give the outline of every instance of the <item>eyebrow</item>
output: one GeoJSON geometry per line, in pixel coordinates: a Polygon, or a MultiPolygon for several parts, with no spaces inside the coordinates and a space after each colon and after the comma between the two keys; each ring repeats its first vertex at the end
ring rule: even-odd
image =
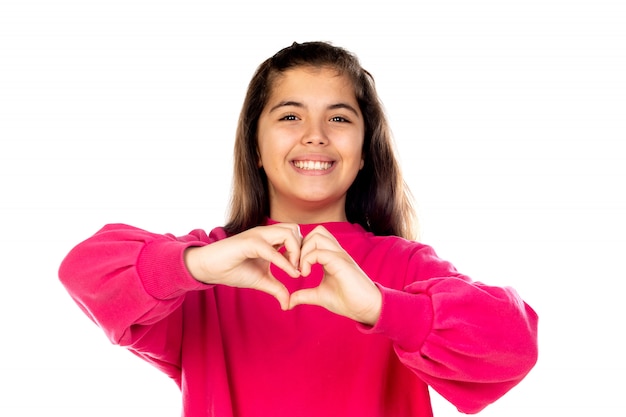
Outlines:
{"type": "MultiPolygon", "coordinates": [[[[282,107],[292,106],[302,108],[307,107],[303,103],[295,101],[281,101],[269,110],[270,113],[282,107]]],[[[350,111],[358,117],[359,113],[354,107],[346,103],[341,102],[339,103],[331,104],[326,108],[330,110],[341,109],[345,109],[350,111]]]]}

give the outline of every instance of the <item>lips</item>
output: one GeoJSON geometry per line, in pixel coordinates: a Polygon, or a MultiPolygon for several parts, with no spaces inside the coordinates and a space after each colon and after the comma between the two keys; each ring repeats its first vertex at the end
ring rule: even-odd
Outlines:
{"type": "Polygon", "coordinates": [[[297,168],[304,170],[310,171],[314,170],[319,171],[323,171],[327,170],[331,168],[334,162],[328,161],[320,161],[300,160],[296,160],[298,161],[293,161],[293,165],[297,168]]]}

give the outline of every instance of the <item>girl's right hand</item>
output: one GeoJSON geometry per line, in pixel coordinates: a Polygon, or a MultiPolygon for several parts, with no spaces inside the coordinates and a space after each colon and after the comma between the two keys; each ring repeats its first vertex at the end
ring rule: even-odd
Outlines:
{"type": "Polygon", "coordinates": [[[270,263],[280,268],[293,278],[300,277],[299,266],[300,250],[303,239],[298,225],[282,223],[268,226],[259,226],[240,233],[231,237],[200,247],[191,247],[186,250],[184,256],[185,263],[190,273],[195,279],[208,284],[218,284],[241,288],[250,288],[265,292],[275,297],[279,302],[283,311],[289,308],[289,293],[285,286],[272,276],[270,269],[270,263]],[[281,247],[286,248],[284,253],[278,252],[281,247]]]}

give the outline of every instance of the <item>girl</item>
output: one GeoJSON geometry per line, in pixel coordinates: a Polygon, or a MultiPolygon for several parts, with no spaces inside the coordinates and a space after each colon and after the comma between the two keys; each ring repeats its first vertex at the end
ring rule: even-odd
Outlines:
{"type": "Polygon", "coordinates": [[[407,417],[432,416],[428,385],[464,412],[477,413],[520,382],[537,360],[537,315],[513,290],[475,282],[438,257],[431,248],[414,240],[414,213],[393,150],[390,132],[371,77],[350,52],[326,43],[312,42],[287,47],[260,65],[250,83],[240,117],[235,146],[234,186],[228,223],[207,233],[199,229],[180,237],[156,234],[121,224],[108,225],[74,248],[61,263],[59,277],[81,309],[117,344],[124,346],[173,378],[182,390],[184,417],[310,416],[407,417]]]}

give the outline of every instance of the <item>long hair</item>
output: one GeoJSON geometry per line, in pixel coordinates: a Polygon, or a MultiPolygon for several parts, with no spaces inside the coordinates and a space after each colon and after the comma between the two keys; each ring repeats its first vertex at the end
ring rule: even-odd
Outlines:
{"type": "Polygon", "coordinates": [[[234,166],[233,185],[226,231],[230,234],[235,234],[264,223],[269,214],[269,202],[268,181],[263,168],[258,166],[257,127],[260,116],[269,98],[276,77],[289,69],[302,66],[313,67],[329,67],[348,77],[352,82],[357,100],[364,119],[365,128],[363,150],[364,165],[347,191],[345,212],[349,222],[360,224],[363,228],[377,235],[395,235],[410,239],[417,239],[417,222],[411,194],[403,178],[396,156],[391,132],[371,74],[362,68],[357,57],[348,51],[325,42],[295,43],[281,50],[258,67],[249,84],[238,122],[234,152],[234,166]]]}

